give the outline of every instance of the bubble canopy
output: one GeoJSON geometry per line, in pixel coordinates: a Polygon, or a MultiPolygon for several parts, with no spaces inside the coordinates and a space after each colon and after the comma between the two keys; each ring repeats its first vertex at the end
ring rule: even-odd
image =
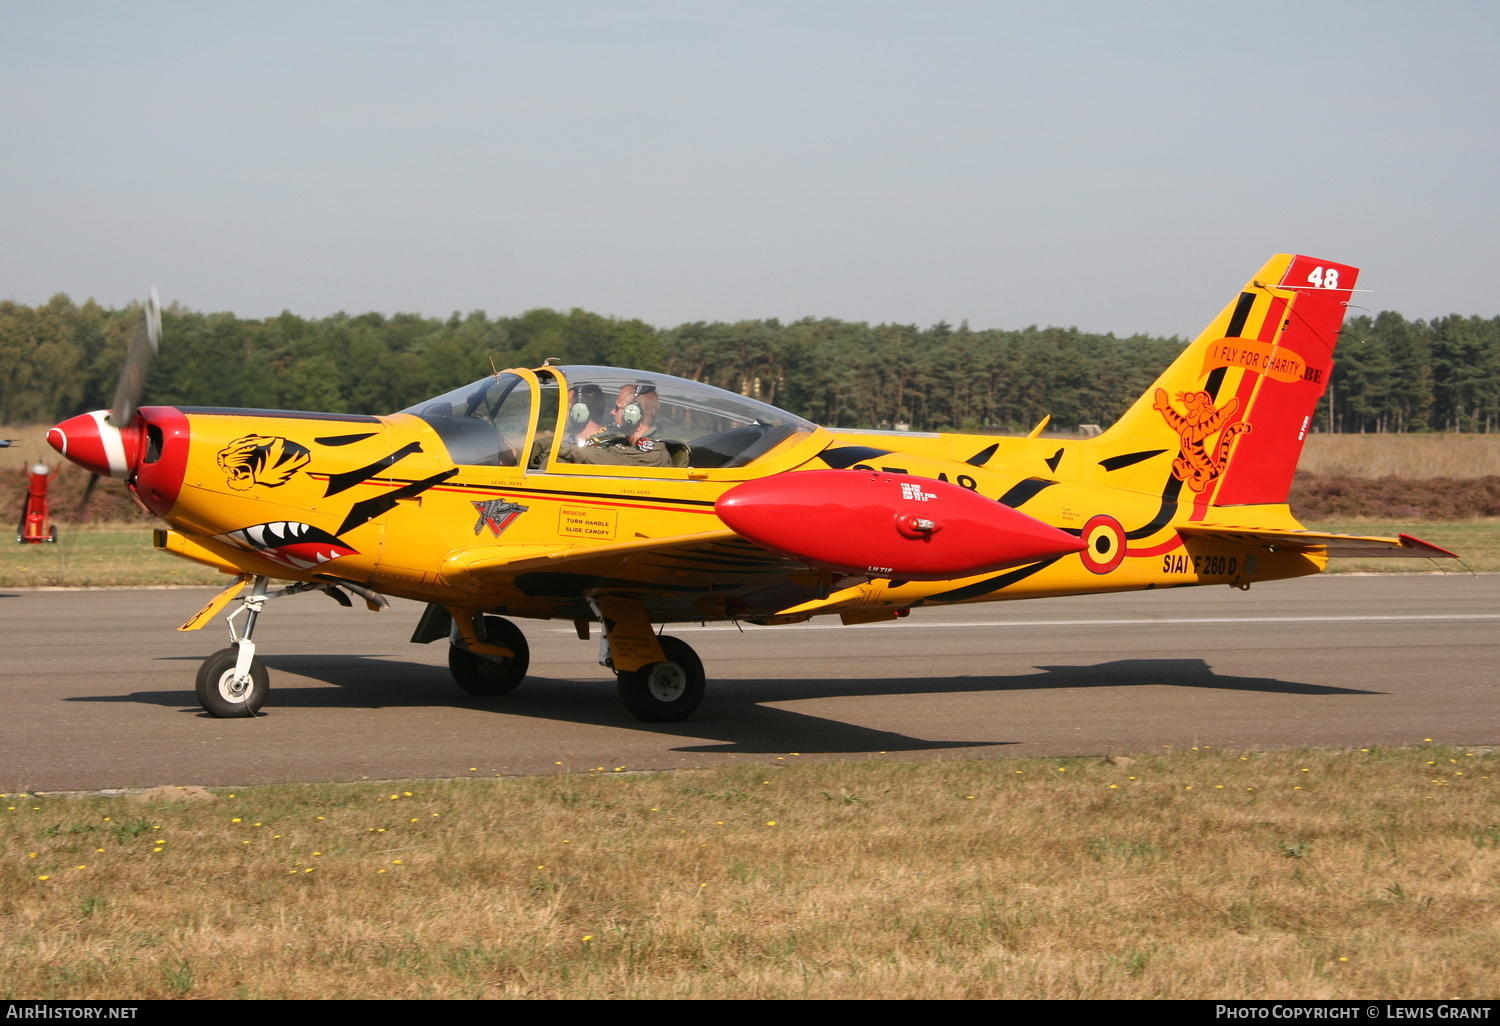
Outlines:
{"type": "Polygon", "coordinates": [[[535,422],[536,438],[555,446],[560,406],[566,416],[582,397],[594,396],[598,424],[607,430],[613,427],[614,412],[623,397],[651,393],[649,435],[673,453],[673,465],[698,468],[731,468],[749,465],[787,440],[817,430],[814,424],[769,404],[696,381],[640,370],[581,365],[537,369],[538,384],[519,374],[506,372],[486,377],[400,411],[424,419],[442,438],[456,464],[517,466],[529,431],[535,422]]]}

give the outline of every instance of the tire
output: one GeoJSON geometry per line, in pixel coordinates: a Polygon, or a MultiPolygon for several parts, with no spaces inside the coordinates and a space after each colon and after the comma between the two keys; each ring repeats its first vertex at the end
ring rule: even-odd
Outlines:
{"type": "Polygon", "coordinates": [[[498,616],[486,615],[483,619],[485,639],[493,643],[502,644],[516,652],[513,658],[501,658],[473,653],[456,645],[449,645],[449,667],[454,680],[463,691],[475,696],[495,696],[508,694],[521,684],[529,668],[529,646],[523,633],[511,622],[498,616]]]}
{"type": "Polygon", "coordinates": [[[196,694],[204,710],[215,717],[232,718],[254,716],[266,700],[269,690],[269,675],[264,665],[258,657],[252,659],[250,670],[251,681],[248,688],[236,688],[233,679],[238,653],[238,644],[210,655],[200,666],[196,682],[196,694]]]}
{"type": "Polygon", "coordinates": [[[676,638],[665,636],[658,638],[667,661],[649,664],[635,671],[625,671],[617,674],[618,693],[626,709],[639,721],[650,723],[680,722],[690,716],[702,701],[705,691],[705,673],[700,659],[690,646],[676,638]]]}

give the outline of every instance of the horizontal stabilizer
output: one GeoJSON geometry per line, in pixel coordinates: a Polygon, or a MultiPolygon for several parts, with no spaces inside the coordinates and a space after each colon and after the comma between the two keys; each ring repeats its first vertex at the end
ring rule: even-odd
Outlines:
{"type": "Polygon", "coordinates": [[[1267,529],[1203,523],[1177,526],[1178,532],[1186,537],[1260,546],[1273,549],[1283,548],[1316,550],[1331,557],[1379,557],[1460,558],[1454,553],[1403,533],[1396,538],[1325,533],[1301,530],[1267,529]]]}

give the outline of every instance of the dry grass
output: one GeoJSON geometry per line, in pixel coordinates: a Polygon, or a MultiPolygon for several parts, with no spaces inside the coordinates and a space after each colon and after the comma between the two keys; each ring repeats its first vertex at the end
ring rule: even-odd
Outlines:
{"type": "Polygon", "coordinates": [[[10,795],[1,805],[4,998],[318,997],[839,998],[1492,998],[1500,968],[1500,815],[1494,754],[1436,747],[1339,753],[1162,753],[1123,767],[1097,760],[800,762],[648,775],[593,771],[538,778],[264,787],[221,794],[210,802],[10,795]]]}
{"type": "Polygon", "coordinates": [[[1322,475],[1339,474],[1359,478],[1473,478],[1500,475],[1500,434],[1312,434],[1308,436],[1299,466],[1305,472],[1322,475]]]}
{"type": "Polygon", "coordinates": [[[1425,522],[1416,519],[1394,520],[1364,518],[1333,521],[1316,521],[1305,524],[1309,529],[1324,532],[1394,537],[1404,532],[1459,554],[1461,561],[1402,558],[1340,558],[1330,561],[1328,573],[1365,572],[1395,573],[1426,572],[1465,573],[1470,572],[1500,572],[1500,519],[1442,522],[1425,522]]]}
{"type": "Polygon", "coordinates": [[[46,435],[52,425],[30,425],[22,426],[0,426],[0,438],[13,440],[16,444],[0,449],[0,471],[15,470],[23,471],[39,459],[55,466],[62,459],[46,442],[46,435]]]}

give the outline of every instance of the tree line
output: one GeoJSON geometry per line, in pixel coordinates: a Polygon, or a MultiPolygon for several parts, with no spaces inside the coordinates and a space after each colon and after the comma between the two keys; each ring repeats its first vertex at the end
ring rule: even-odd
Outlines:
{"type": "MultiPolygon", "coordinates": [[[[820,319],[688,323],[668,328],[583,311],[533,310],[515,317],[342,314],[312,320],[286,312],[263,321],[170,306],[163,314],[163,346],[147,384],[147,404],[226,406],[374,413],[393,412],[503,367],[540,365],[544,360],[632,367],[687,377],[765,400],[827,426],[908,427],[913,430],[1027,430],[1048,414],[1056,427],[1112,423],[1182,348],[1185,339],[1089,333],[1072,328],[976,329],[944,322],[927,327],[820,319]]],[[[1316,427],[1338,432],[1500,431],[1500,318],[1450,316],[1424,322],[1387,312],[1349,319],[1316,427]]],[[[0,424],[50,423],[109,404],[126,347],[142,321],[139,306],[114,309],[60,295],[36,307],[0,301],[0,424]]]]}

